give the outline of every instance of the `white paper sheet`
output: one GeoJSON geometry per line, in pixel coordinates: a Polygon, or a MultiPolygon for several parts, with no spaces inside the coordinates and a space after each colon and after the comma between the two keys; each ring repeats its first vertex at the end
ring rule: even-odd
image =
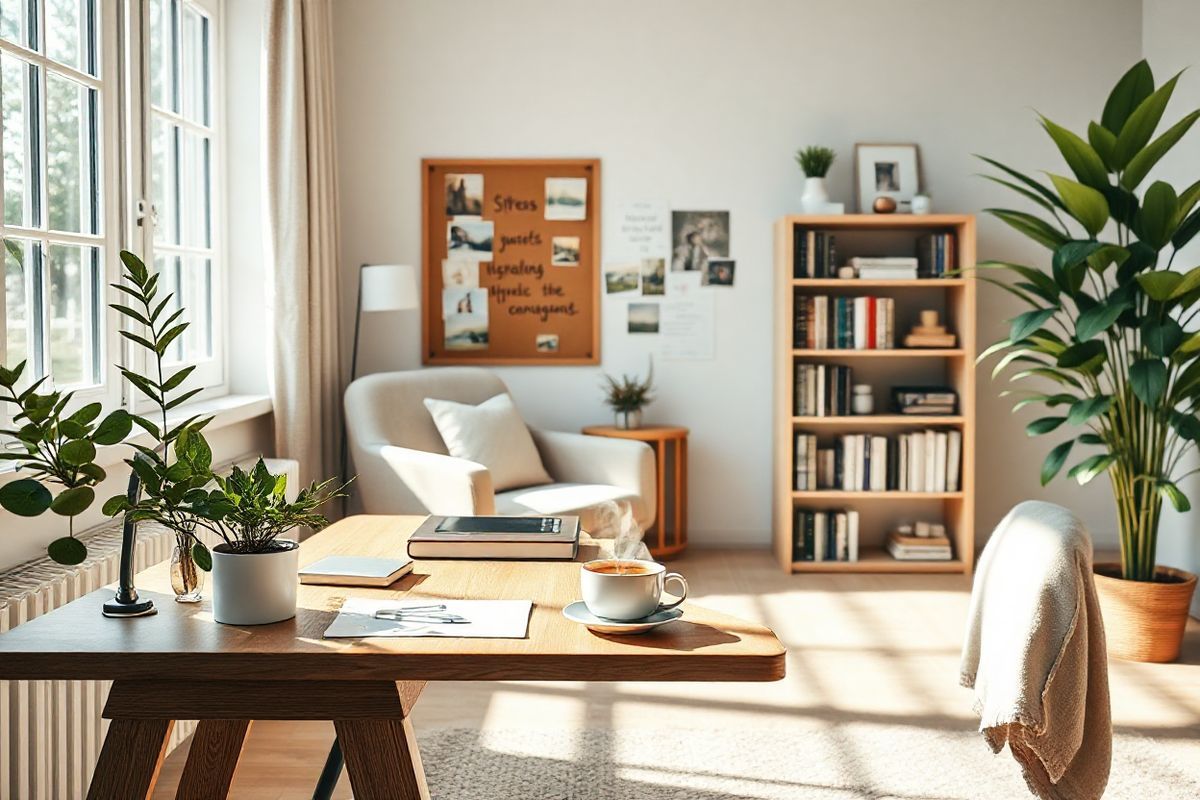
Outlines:
{"type": "Polygon", "coordinates": [[[616,238],[611,249],[607,251],[616,261],[639,262],[643,259],[668,257],[670,252],[669,215],[666,203],[653,201],[633,201],[624,203],[618,207],[616,227],[616,238]]]}
{"type": "Polygon", "coordinates": [[[700,287],[700,272],[667,272],[666,277],[666,295],[661,308],[659,329],[661,342],[661,356],[667,360],[712,360],[715,356],[715,298],[712,290],[700,287]]]}
{"type": "Polygon", "coordinates": [[[496,638],[525,638],[533,601],[525,600],[450,600],[438,601],[426,599],[398,600],[352,597],[346,599],[337,617],[325,632],[324,638],[393,637],[496,638]],[[434,624],[373,618],[377,610],[427,606],[434,603],[446,605],[445,612],[466,618],[470,622],[462,624],[434,624]]]}

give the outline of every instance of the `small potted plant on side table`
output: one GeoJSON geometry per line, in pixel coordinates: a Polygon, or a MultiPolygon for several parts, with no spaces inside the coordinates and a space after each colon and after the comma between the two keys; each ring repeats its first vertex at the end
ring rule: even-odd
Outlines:
{"type": "Polygon", "coordinates": [[[329,523],[316,509],[342,495],[345,485],[334,489],[335,479],[313,484],[301,490],[293,502],[286,499],[287,475],[272,475],[260,458],[254,468],[247,472],[235,466],[228,477],[213,476],[218,487],[211,502],[222,509],[218,533],[224,541],[212,549],[214,584],[213,618],[220,623],[242,625],[268,624],[292,618],[296,612],[299,544],[294,540],[279,538],[285,533],[304,526],[317,531],[329,523]]]}
{"type": "Polygon", "coordinates": [[[651,395],[653,375],[652,362],[646,378],[643,382],[626,374],[619,380],[609,375],[605,375],[607,396],[605,402],[613,408],[615,417],[615,427],[622,430],[633,430],[641,427],[641,409],[652,401],[651,395]]]}

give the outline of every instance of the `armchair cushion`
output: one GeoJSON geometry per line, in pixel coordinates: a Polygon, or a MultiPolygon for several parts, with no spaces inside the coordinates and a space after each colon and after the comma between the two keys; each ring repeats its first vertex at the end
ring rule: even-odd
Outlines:
{"type": "Polygon", "coordinates": [[[425,398],[424,402],[451,456],[484,465],[490,474],[494,489],[499,492],[515,488],[546,484],[552,482],[528,429],[507,393],[501,393],[475,406],[451,401],[425,398]]]}

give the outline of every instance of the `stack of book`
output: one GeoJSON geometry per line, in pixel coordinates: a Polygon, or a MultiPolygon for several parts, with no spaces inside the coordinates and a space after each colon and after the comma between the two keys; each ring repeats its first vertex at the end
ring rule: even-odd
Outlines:
{"type": "Polygon", "coordinates": [[[893,558],[904,561],[945,561],[953,559],[950,540],[945,536],[923,537],[892,532],[887,538],[886,549],[893,558]]]}
{"type": "Polygon", "coordinates": [[[798,292],[794,296],[795,309],[794,322],[794,346],[798,348],[819,349],[893,349],[895,345],[895,302],[893,298],[865,296],[851,297],[806,296],[798,292]]]}
{"type": "Polygon", "coordinates": [[[794,512],[793,529],[793,561],[858,561],[859,517],[857,510],[843,510],[817,511],[796,508],[794,512]]]}
{"type": "Polygon", "coordinates": [[[794,406],[793,413],[797,416],[843,416],[851,414],[852,383],[852,371],[849,367],[837,365],[795,363],[794,368],[794,406]]]}
{"type": "Polygon", "coordinates": [[[837,437],[829,448],[820,448],[816,435],[797,432],[794,439],[795,491],[832,490],[851,491],[958,492],[962,450],[962,431],[923,430],[900,434],[892,437],[868,434],[847,434],[837,437]]]}
{"type": "Polygon", "coordinates": [[[918,238],[916,242],[918,269],[920,277],[927,278],[938,278],[957,269],[957,260],[955,244],[955,237],[953,233],[941,233],[939,234],[928,234],[918,238]]]}
{"type": "Polygon", "coordinates": [[[918,259],[914,257],[886,256],[860,256],[849,259],[849,264],[855,271],[858,278],[866,280],[893,280],[914,279],[918,278],[918,259]]]}
{"type": "Polygon", "coordinates": [[[836,237],[832,234],[819,231],[807,230],[799,226],[793,226],[793,277],[798,279],[809,278],[829,278],[836,277],[836,237]]]}
{"type": "Polygon", "coordinates": [[[949,387],[905,387],[892,388],[893,407],[897,413],[919,415],[954,415],[957,407],[957,393],[949,387]]]}

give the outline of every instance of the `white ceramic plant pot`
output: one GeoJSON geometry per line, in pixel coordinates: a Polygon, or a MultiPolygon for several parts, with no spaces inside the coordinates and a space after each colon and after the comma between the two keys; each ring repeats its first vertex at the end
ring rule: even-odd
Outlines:
{"type": "Polygon", "coordinates": [[[824,177],[806,177],[804,187],[804,191],[801,198],[801,204],[804,211],[808,213],[822,213],[829,202],[829,197],[824,177]]]}
{"type": "Polygon", "coordinates": [[[615,411],[615,428],[622,430],[635,430],[641,427],[641,409],[627,411],[615,411]]]}
{"type": "Polygon", "coordinates": [[[213,548],[213,616],[218,623],[235,625],[252,625],[267,624],[289,619],[295,616],[297,604],[298,568],[299,547],[296,542],[288,540],[276,540],[278,545],[285,545],[288,549],[268,553],[246,554],[222,552],[223,544],[213,548]]]}

